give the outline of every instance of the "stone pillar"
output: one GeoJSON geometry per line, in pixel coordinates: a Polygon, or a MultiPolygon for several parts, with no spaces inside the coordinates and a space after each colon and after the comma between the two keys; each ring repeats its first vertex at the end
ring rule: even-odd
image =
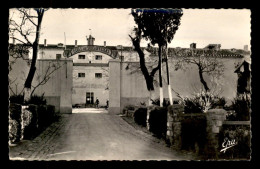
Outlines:
{"type": "Polygon", "coordinates": [[[226,111],[223,109],[211,109],[206,113],[207,125],[207,130],[206,128],[207,134],[207,138],[206,151],[207,155],[211,158],[218,158],[219,149],[219,145],[220,145],[218,140],[220,129],[222,126],[224,120],[225,122],[226,118],[226,111]]]}
{"type": "Polygon", "coordinates": [[[73,60],[71,59],[61,59],[60,62],[61,65],[64,65],[60,68],[61,69],[56,71],[61,71],[59,79],[60,78],[62,82],[61,84],[60,82],[60,113],[68,113],[68,114],[72,113],[72,101],[73,75],[73,60]]]}
{"type": "Polygon", "coordinates": [[[174,148],[179,149],[181,149],[181,115],[182,115],[184,111],[184,106],[175,104],[168,107],[167,120],[167,133],[166,138],[174,148]]]}
{"type": "Polygon", "coordinates": [[[120,113],[120,109],[121,91],[121,75],[120,60],[118,59],[114,59],[109,61],[109,113],[114,114],[118,114],[120,113]]]}

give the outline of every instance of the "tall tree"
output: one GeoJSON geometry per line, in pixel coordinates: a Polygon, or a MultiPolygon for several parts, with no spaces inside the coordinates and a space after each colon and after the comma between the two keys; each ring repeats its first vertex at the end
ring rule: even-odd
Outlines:
{"type": "MultiPolygon", "coordinates": [[[[152,45],[158,44],[158,54],[159,58],[158,63],[159,75],[160,97],[160,106],[163,106],[163,98],[162,77],[162,73],[161,75],[162,68],[161,63],[162,65],[162,47],[165,45],[167,49],[167,44],[171,42],[180,24],[180,20],[182,15],[183,15],[183,11],[180,9],[133,9],[131,13],[134,18],[135,22],[138,26],[134,30],[139,37],[137,39],[143,38],[150,41],[152,45]]],[[[136,44],[139,41],[131,37],[133,43],[135,47],[139,46],[134,44],[134,39],[136,44]]],[[[145,66],[142,62],[140,57],[140,62],[141,68],[145,66]]],[[[170,91],[169,89],[170,94],[168,95],[171,95],[171,87],[169,86],[170,91]]],[[[138,53],[140,53],[138,48],[135,48],[138,53]]],[[[146,80],[147,80],[148,75],[144,75],[146,80]]],[[[169,80],[169,77],[168,79],[168,85],[170,85],[169,80]]],[[[143,73],[147,73],[146,71],[142,71],[143,73]]],[[[171,100],[171,104],[172,102],[172,98],[170,98],[171,100]]],[[[168,77],[170,76],[167,72],[168,77]]],[[[166,63],[167,61],[167,56],[166,58],[166,63]]]]}
{"type": "Polygon", "coordinates": [[[24,100],[27,101],[30,99],[31,93],[32,82],[35,74],[36,68],[36,64],[38,53],[39,43],[41,28],[42,20],[44,15],[45,9],[41,8],[30,9],[26,9],[22,8],[23,9],[17,9],[20,15],[20,19],[18,19],[10,18],[9,23],[9,32],[13,39],[17,40],[18,42],[22,43],[23,46],[26,46],[32,49],[32,58],[30,68],[24,86],[24,100]],[[34,40],[32,43],[30,39],[32,37],[30,36],[34,36],[34,40]]]}
{"type": "Polygon", "coordinates": [[[151,105],[152,101],[153,98],[154,100],[154,76],[157,71],[159,68],[159,63],[158,61],[158,65],[155,67],[149,72],[149,71],[146,65],[145,59],[145,55],[143,51],[140,46],[141,36],[141,31],[137,28],[134,29],[135,37],[133,37],[129,35],[132,41],[135,51],[137,52],[140,59],[140,68],[144,76],[146,83],[147,90],[151,93],[150,94],[149,105],[151,105]]]}

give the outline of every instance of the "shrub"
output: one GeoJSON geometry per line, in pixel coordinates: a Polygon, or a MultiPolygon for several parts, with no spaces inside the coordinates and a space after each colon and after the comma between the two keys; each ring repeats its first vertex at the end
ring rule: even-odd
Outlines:
{"type": "Polygon", "coordinates": [[[13,95],[9,97],[10,103],[23,104],[24,102],[24,96],[22,95],[13,95]]]}
{"type": "Polygon", "coordinates": [[[224,153],[220,153],[220,158],[227,159],[236,159],[234,158],[241,159],[250,159],[251,149],[250,150],[251,144],[251,137],[250,126],[248,125],[246,126],[245,124],[244,126],[240,125],[223,125],[222,129],[219,134],[219,147],[223,148],[222,147],[222,144],[225,139],[232,140],[234,139],[237,144],[233,147],[229,149],[224,153]]]}
{"type": "MultiPolygon", "coordinates": [[[[154,100],[151,99],[153,105],[160,106],[160,99],[158,98],[154,100]]],[[[163,101],[163,107],[168,107],[170,105],[169,101],[164,98],[163,101]]]]}
{"type": "Polygon", "coordinates": [[[236,120],[241,121],[246,121],[250,120],[251,101],[250,99],[251,98],[246,95],[242,95],[237,97],[232,102],[232,107],[235,112],[236,116],[236,120]]]}
{"type": "Polygon", "coordinates": [[[224,108],[227,102],[225,98],[223,97],[219,97],[221,98],[216,97],[212,102],[212,104],[211,109],[220,108],[224,108]]]}
{"type": "Polygon", "coordinates": [[[21,112],[22,114],[21,109],[21,105],[17,104],[10,104],[9,111],[10,115],[9,113],[9,134],[10,138],[9,139],[11,143],[15,142],[19,142],[21,139],[21,112]]]}
{"type": "Polygon", "coordinates": [[[147,108],[138,108],[134,113],[134,121],[138,124],[144,126],[146,126],[147,114],[147,108]]]}
{"type": "Polygon", "coordinates": [[[28,104],[42,105],[46,105],[46,99],[44,97],[44,93],[40,96],[35,95],[31,96],[30,101],[29,99],[28,104]]]}
{"type": "Polygon", "coordinates": [[[203,108],[199,103],[197,99],[188,98],[184,100],[184,111],[186,114],[195,113],[201,113],[203,112],[203,108]]]}
{"type": "Polygon", "coordinates": [[[194,94],[193,97],[190,98],[178,96],[181,98],[180,103],[181,104],[185,106],[185,113],[189,114],[190,113],[200,113],[204,112],[205,114],[209,109],[220,108],[218,107],[224,108],[226,102],[225,98],[216,96],[213,94],[209,92],[207,92],[201,91],[201,92],[194,94]]]}
{"type": "Polygon", "coordinates": [[[150,112],[150,116],[148,121],[150,126],[150,131],[154,133],[157,137],[161,138],[166,136],[167,126],[167,108],[165,107],[156,107],[155,109],[150,112]]]}
{"type": "Polygon", "coordinates": [[[28,105],[27,111],[30,112],[30,122],[26,127],[25,125],[24,132],[24,139],[30,139],[34,138],[37,134],[38,130],[38,119],[37,106],[35,105],[29,104],[31,105],[28,105]]]}

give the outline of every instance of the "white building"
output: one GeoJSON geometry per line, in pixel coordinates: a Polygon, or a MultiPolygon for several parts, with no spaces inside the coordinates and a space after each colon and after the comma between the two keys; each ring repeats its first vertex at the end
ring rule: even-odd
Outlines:
{"type": "MultiPolygon", "coordinates": [[[[74,105],[78,104],[81,105],[87,105],[89,106],[95,103],[96,98],[98,98],[100,102],[100,106],[105,106],[109,96],[109,64],[109,59],[120,59],[123,61],[137,62],[139,59],[138,54],[134,51],[132,47],[114,46],[106,46],[106,42],[101,46],[94,45],[95,38],[90,35],[87,39],[87,45],[77,45],[77,40],[75,41],[75,45],[64,45],[60,43],[56,45],[48,44],[46,40],[44,40],[44,44],[39,45],[38,59],[59,59],[68,57],[73,59],[73,80],[72,103],[74,105]]],[[[149,60],[149,52],[144,51],[148,62],[149,60]]]]}

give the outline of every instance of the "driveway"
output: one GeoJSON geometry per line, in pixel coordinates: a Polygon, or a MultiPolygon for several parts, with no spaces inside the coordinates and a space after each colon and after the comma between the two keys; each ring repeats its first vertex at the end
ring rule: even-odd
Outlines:
{"type": "Polygon", "coordinates": [[[73,109],[73,114],[63,114],[60,120],[54,123],[49,127],[40,135],[31,141],[27,140],[23,141],[20,145],[10,147],[10,151],[9,155],[10,159],[43,160],[189,160],[193,158],[191,156],[182,154],[175,151],[170,148],[156,142],[154,137],[148,134],[136,129],[117,115],[108,114],[108,112],[104,109],[88,108],[84,109],[73,109]]]}

